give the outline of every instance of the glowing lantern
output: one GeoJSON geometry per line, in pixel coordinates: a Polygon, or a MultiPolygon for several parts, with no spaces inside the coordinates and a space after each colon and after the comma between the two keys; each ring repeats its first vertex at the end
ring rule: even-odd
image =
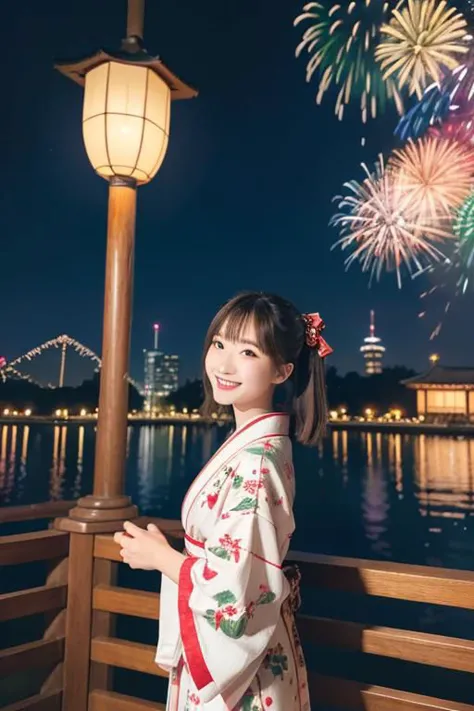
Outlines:
{"type": "Polygon", "coordinates": [[[139,183],[147,183],[154,177],[162,163],[168,146],[171,94],[170,89],[161,78],[149,68],[112,62],[108,62],[93,69],[86,75],[83,114],[83,135],[87,154],[92,165],[98,174],[107,179],[115,175],[133,178],[139,183]]]}

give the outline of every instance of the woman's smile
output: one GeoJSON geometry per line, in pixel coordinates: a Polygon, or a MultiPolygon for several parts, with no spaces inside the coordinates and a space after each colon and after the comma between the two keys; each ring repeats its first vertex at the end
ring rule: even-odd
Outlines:
{"type": "Polygon", "coordinates": [[[232,390],[238,387],[241,383],[225,379],[219,376],[215,375],[217,387],[222,390],[232,390]]]}

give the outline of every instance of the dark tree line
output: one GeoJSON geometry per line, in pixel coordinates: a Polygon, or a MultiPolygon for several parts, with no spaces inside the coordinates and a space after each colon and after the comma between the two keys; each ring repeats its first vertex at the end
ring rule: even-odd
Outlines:
{"type": "MultiPolygon", "coordinates": [[[[416,393],[402,385],[401,381],[414,375],[414,371],[401,366],[383,369],[382,374],[366,377],[352,371],[343,376],[339,375],[336,368],[330,367],[327,371],[326,376],[329,407],[333,410],[344,406],[350,415],[362,414],[365,408],[370,407],[380,413],[388,411],[391,407],[398,407],[408,415],[416,415],[416,393]]],[[[22,380],[8,380],[4,383],[0,381],[0,411],[6,408],[22,410],[30,407],[36,415],[50,415],[57,409],[68,409],[71,414],[78,414],[82,408],[93,412],[98,405],[100,380],[100,374],[96,372],[91,380],[85,380],[79,387],[45,388],[22,380]]],[[[195,379],[187,382],[168,398],[167,404],[172,405],[179,411],[186,407],[190,411],[199,409],[203,400],[202,380],[195,379]]],[[[143,406],[143,399],[134,386],[129,385],[129,409],[141,410],[143,406]]]]}
{"type": "Polygon", "coordinates": [[[362,414],[365,408],[372,407],[379,413],[387,412],[391,408],[400,408],[408,415],[412,416],[416,415],[416,392],[408,389],[400,382],[415,375],[415,371],[402,366],[396,366],[391,368],[385,368],[380,375],[362,376],[355,372],[350,372],[343,376],[338,375],[336,368],[329,368],[326,375],[327,383],[328,400],[331,408],[346,407],[349,414],[354,415],[362,414]]]}
{"type": "MultiPolygon", "coordinates": [[[[7,408],[17,409],[23,411],[30,407],[35,415],[50,415],[57,409],[68,409],[70,414],[79,414],[82,408],[92,413],[98,406],[100,381],[100,373],[95,373],[92,379],[84,380],[79,387],[45,388],[27,381],[10,379],[5,382],[0,381],[0,412],[7,408]]],[[[141,410],[143,406],[143,399],[134,386],[129,385],[129,409],[141,410]]]]}

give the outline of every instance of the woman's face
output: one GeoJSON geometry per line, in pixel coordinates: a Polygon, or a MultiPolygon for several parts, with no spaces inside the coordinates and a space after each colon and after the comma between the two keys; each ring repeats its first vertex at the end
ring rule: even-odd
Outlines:
{"type": "Polygon", "coordinates": [[[288,378],[294,367],[290,364],[277,368],[269,356],[264,354],[258,347],[255,326],[250,318],[237,342],[231,341],[224,338],[222,334],[227,330],[223,324],[222,332],[215,335],[205,358],[205,370],[212,386],[214,400],[219,404],[245,410],[256,408],[271,409],[274,387],[288,378]]]}

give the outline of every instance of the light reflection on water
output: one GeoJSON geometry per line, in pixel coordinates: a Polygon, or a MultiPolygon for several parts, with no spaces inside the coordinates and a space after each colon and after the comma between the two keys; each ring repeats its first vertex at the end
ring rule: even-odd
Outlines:
{"type": "MultiPolygon", "coordinates": [[[[295,547],[316,552],[470,568],[474,541],[474,439],[340,431],[332,431],[318,451],[295,447],[297,486],[295,547]]],[[[91,491],[95,437],[94,426],[61,425],[47,426],[0,425],[0,505],[16,505],[51,499],[74,498],[91,491]]],[[[181,500],[191,480],[226,436],[225,428],[190,425],[129,427],[127,438],[126,489],[144,513],[174,518],[179,517],[181,500]]]]}

